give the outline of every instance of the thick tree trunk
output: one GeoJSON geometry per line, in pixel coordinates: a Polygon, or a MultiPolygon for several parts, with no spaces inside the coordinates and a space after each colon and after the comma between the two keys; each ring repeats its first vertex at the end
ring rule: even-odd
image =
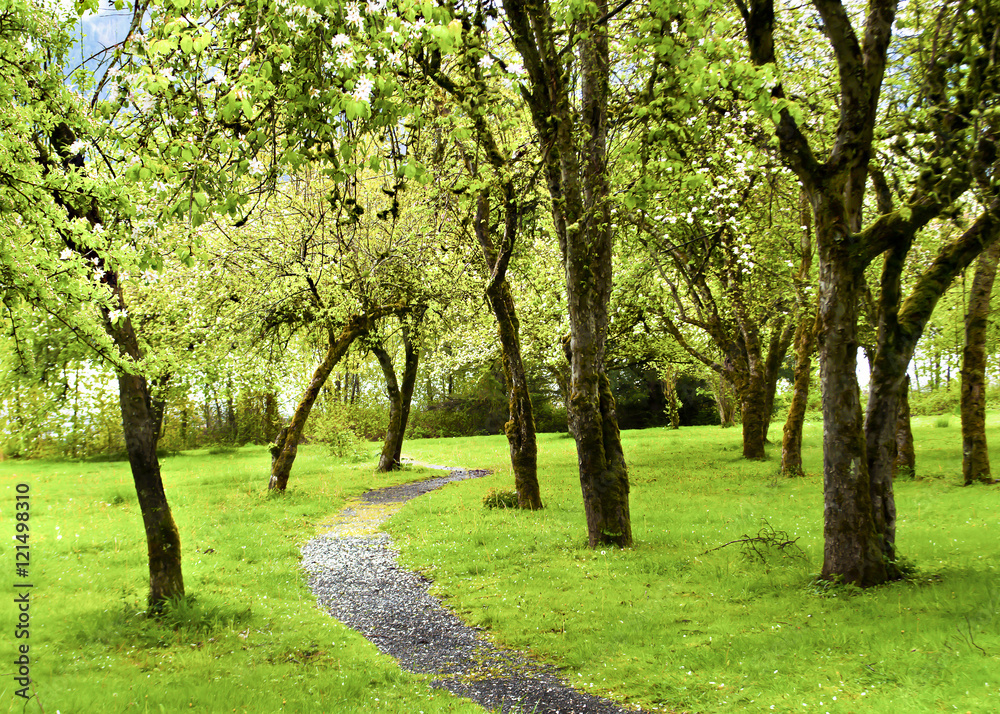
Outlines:
{"type": "Polygon", "coordinates": [[[845,225],[830,225],[836,213],[820,209],[816,211],[819,241],[820,278],[819,331],[823,415],[824,419],[824,561],[821,577],[828,580],[840,580],[863,587],[886,581],[885,566],[872,515],[871,494],[858,383],[856,374],[858,298],[860,290],[861,271],[854,268],[855,262],[845,225]]]}
{"type": "Polygon", "coordinates": [[[990,300],[1000,255],[1000,241],[997,241],[978,258],[971,289],[965,324],[965,338],[961,376],[961,414],[963,449],[963,477],[965,486],[977,481],[992,482],[985,429],[986,385],[986,333],[990,308],[990,300]]]}
{"type": "Polygon", "coordinates": [[[566,280],[570,327],[571,376],[569,402],[569,426],[576,440],[580,478],[590,545],[609,544],[626,546],[632,543],[628,496],[629,485],[612,392],[603,366],[612,280],[612,230],[610,220],[607,143],[610,52],[606,22],[598,21],[609,13],[607,0],[599,0],[580,20],[585,29],[578,44],[579,82],[576,89],[568,81],[564,55],[557,49],[549,4],[536,0],[504,0],[504,5],[514,43],[523,60],[529,77],[524,91],[541,142],[556,234],[559,238],[566,280]],[[578,91],[580,111],[574,112],[570,94],[578,91]]]}
{"type": "Polygon", "coordinates": [[[380,345],[373,345],[371,349],[378,361],[385,377],[390,406],[389,421],[377,469],[381,473],[397,470],[401,467],[401,451],[408,421],[419,361],[419,349],[411,338],[410,327],[404,324],[402,331],[405,357],[402,384],[398,383],[390,354],[380,345]]]}
{"type": "Polygon", "coordinates": [[[910,379],[908,374],[904,380],[900,395],[897,414],[896,437],[896,456],[894,464],[894,477],[914,478],[915,474],[915,456],[914,441],[911,426],[911,415],[908,395],[910,386],[910,379]]]}
{"type": "Polygon", "coordinates": [[[384,315],[385,310],[377,315],[351,318],[338,337],[330,329],[328,350],[324,359],[316,369],[300,401],[289,422],[281,431],[271,449],[272,458],[271,473],[268,489],[274,491],[282,491],[286,489],[291,469],[297,454],[297,447],[313,405],[331,372],[356,338],[366,333],[375,319],[384,315]]]}
{"type": "Polygon", "coordinates": [[[742,427],[743,451],[743,457],[752,460],[761,460],[765,458],[765,432],[767,419],[765,415],[766,395],[766,386],[764,382],[763,374],[751,374],[749,382],[742,390],[740,403],[742,427]]]}

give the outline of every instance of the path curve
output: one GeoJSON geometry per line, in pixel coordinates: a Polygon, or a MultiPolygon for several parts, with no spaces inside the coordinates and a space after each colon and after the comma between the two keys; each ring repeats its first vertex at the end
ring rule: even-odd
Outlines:
{"type": "Polygon", "coordinates": [[[435,675],[432,684],[474,701],[489,710],[513,714],[622,714],[636,711],[570,688],[554,667],[543,665],[518,652],[501,649],[481,637],[478,629],[467,626],[428,593],[428,579],[399,567],[390,536],[378,528],[407,501],[454,481],[485,476],[488,471],[449,469],[449,475],[370,491],[340,511],[329,525],[331,529],[302,546],[303,565],[318,603],[334,617],[359,632],[410,672],[435,675]]]}

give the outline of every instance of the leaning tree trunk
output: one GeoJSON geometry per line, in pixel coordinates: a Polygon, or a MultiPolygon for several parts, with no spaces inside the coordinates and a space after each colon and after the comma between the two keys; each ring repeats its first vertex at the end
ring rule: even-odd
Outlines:
{"type": "Polygon", "coordinates": [[[911,426],[911,414],[909,402],[910,376],[906,375],[900,393],[897,415],[896,436],[896,455],[894,463],[894,478],[913,478],[915,474],[915,456],[914,441],[911,426]]]}
{"type": "Polygon", "coordinates": [[[291,469],[297,454],[297,447],[314,403],[331,372],[356,338],[367,332],[371,324],[377,316],[353,317],[343,329],[340,335],[335,337],[332,330],[329,331],[329,346],[325,358],[316,369],[299,403],[288,424],[282,428],[275,442],[271,447],[272,461],[268,490],[283,492],[286,488],[291,469]]]}
{"type": "Polygon", "coordinates": [[[963,446],[963,477],[965,486],[977,481],[991,482],[991,475],[985,427],[986,355],[985,343],[991,296],[1000,254],[1000,241],[997,241],[978,259],[970,293],[968,311],[965,323],[965,338],[961,376],[961,419],[963,446]]]}
{"type": "Polygon", "coordinates": [[[380,455],[377,471],[381,473],[397,470],[401,467],[401,451],[409,416],[419,360],[419,349],[411,338],[409,327],[405,324],[402,329],[405,359],[402,385],[398,383],[390,354],[380,345],[373,345],[371,349],[378,361],[385,377],[390,407],[388,424],[382,451],[380,455]]]}
{"type": "MultiPolygon", "coordinates": [[[[152,613],[160,612],[168,600],[183,597],[185,593],[182,571],[180,536],[164,491],[157,454],[157,444],[163,413],[163,404],[154,398],[145,377],[118,371],[119,393],[125,442],[146,536],[149,573],[148,604],[152,613]]],[[[141,353],[130,318],[126,317],[118,324],[110,328],[111,335],[122,352],[135,359],[140,359],[141,353]]],[[[118,293],[120,307],[124,308],[124,301],[119,287],[118,293]]]]}

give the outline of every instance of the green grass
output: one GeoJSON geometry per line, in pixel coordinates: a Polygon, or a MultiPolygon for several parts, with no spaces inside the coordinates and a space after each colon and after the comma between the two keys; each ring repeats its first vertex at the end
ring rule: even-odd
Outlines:
{"type": "MultiPolygon", "coordinates": [[[[488,490],[512,487],[504,437],[409,442],[404,451],[419,461],[496,468],[492,477],[458,484],[409,504],[389,523],[407,563],[434,578],[436,591],[469,622],[487,628],[494,639],[562,666],[567,677],[587,690],[661,710],[711,712],[752,711],[861,712],[1000,711],[1000,488],[961,488],[961,443],[957,431],[933,428],[934,417],[914,419],[918,479],[896,483],[899,551],[918,569],[913,580],[868,590],[820,587],[814,582],[822,564],[821,426],[815,422],[806,427],[805,478],[789,480],[776,477],[778,446],[767,463],[749,463],[740,458],[740,432],[712,427],[624,432],[623,438],[630,469],[632,523],[636,546],[627,550],[588,550],[573,441],[551,434],[540,438],[539,474],[545,510],[533,513],[481,507],[488,490]],[[798,539],[802,557],[771,551],[764,562],[747,558],[737,545],[706,552],[728,541],[760,532],[764,521],[798,539]]],[[[1000,429],[990,427],[991,442],[1000,445],[1000,429]]]]}
{"type": "Polygon", "coordinates": [[[374,475],[371,468],[334,464],[322,447],[301,448],[286,496],[272,500],[265,493],[269,455],[263,446],[211,453],[204,449],[163,460],[163,480],[182,536],[186,590],[194,599],[173,609],[161,624],[143,616],[147,571],[141,519],[127,464],[44,461],[0,463],[0,526],[6,539],[14,535],[13,507],[16,483],[30,484],[31,622],[30,639],[14,640],[15,607],[12,602],[15,560],[9,548],[2,553],[6,595],[0,608],[0,630],[5,638],[0,696],[4,711],[83,713],[204,711],[209,712],[469,712],[482,710],[429,686],[424,679],[401,672],[392,659],[318,609],[298,566],[299,548],[348,498],[372,487],[421,477],[419,469],[387,477],[374,475]],[[25,706],[10,674],[17,644],[30,643],[31,673],[38,699],[25,706]]]}
{"type": "MultiPolygon", "coordinates": [[[[711,427],[625,432],[635,547],[624,551],[587,549],[573,440],[560,435],[541,436],[539,477],[546,509],[537,513],[482,507],[485,493],[512,487],[504,437],[410,441],[405,454],[422,462],[495,469],[489,478],[454,483],[410,503],[389,523],[408,563],[431,576],[447,604],[502,643],[530,651],[560,667],[582,689],[661,710],[711,712],[750,711],[863,712],[994,711],[1000,708],[1000,488],[961,488],[961,444],[958,430],[934,428],[934,417],[915,418],[918,478],[897,483],[900,551],[918,568],[915,580],[866,591],[815,586],[822,555],[822,504],[818,423],[806,427],[805,479],[779,479],[776,460],[754,464],[741,459],[739,431],[711,427]],[[709,551],[730,540],[758,533],[764,521],[798,539],[804,558],[771,551],[764,562],[746,558],[737,545],[709,551]]],[[[421,477],[419,469],[375,477],[371,465],[337,465],[319,446],[302,448],[287,495],[276,499],[264,495],[269,454],[262,447],[218,453],[190,452],[163,460],[164,481],[183,539],[186,586],[195,599],[173,610],[162,624],[141,615],[146,575],[144,538],[126,462],[0,462],[0,528],[14,534],[13,505],[17,482],[31,486],[31,672],[44,712],[414,712],[481,711],[404,672],[367,642],[317,609],[298,566],[299,548],[349,498],[368,488],[421,477]]],[[[14,632],[14,560],[10,548],[2,554],[8,596],[0,607],[0,632],[14,632]]],[[[0,685],[7,711],[42,711],[16,698],[8,664],[0,685]]],[[[12,663],[17,641],[7,633],[4,658],[12,663]]],[[[990,440],[1000,444],[1000,430],[991,426],[990,440]]]]}

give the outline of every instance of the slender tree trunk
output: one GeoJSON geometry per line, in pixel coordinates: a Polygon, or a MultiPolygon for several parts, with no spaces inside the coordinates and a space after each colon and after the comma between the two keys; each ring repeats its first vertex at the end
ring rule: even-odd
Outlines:
{"type": "Polygon", "coordinates": [[[894,464],[894,477],[914,478],[915,474],[915,456],[914,441],[911,426],[911,415],[908,395],[910,387],[910,377],[906,375],[900,394],[897,416],[896,435],[896,456],[894,464]]]}
{"type": "Polygon", "coordinates": [[[774,402],[779,376],[779,371],[792,342],[795,332],[795,326],[792,320],[786,321],[783,315],[773,330],[764,367],[765,391],[765,402],[763,406],[763,440],[765,444],[769,443],[768,434],[774,408],[774,402]]]}
{"type": "Polygon", "coordinates": [[[807,315],[800,320],[796,329],[795,344],[796,359],[792,398],[783,431],[781,473],[791,477],[804,475],[802,464],[802,439],[805,414],[807,409],[812,365],[812,354],[815,344],[816,331],[814,315],[807,315]]]}
{"type": "MultiPolygon", "coordinates": [[[[159,612],[168,600],[181,597],[185,594],[182,570],[180,536],[164,491],[157,454],[158,437],[163,414],[163,402],[154,398],[145,377],[118,371],[119,394],[125,442],[144,526],[147,545],[149,576],[148,604],[152,613],[159,612]]],[[[142,355],[130,318],[126,317],[110,329],[111,335],[122,352],[137,359],[142,355]]],[[[118,288],[119,304],[124,308],[124,299],[118,288]]]]}
{"type": "Polygon", "coordinates": [[[520,350],[519,326],[510,289],[504,280],[497,283],[487,296],[497,318],[501,348],[504,374],[509,397],[509,419],[504,428],[508,440],[519,508],[535,510],[542,508],[537,472],[537,448],[532,406],[520,350]]]}
{"type": "Polygon", "coordinates": [[[978,258],[970,293],[968,310],[965,322],[965,338],[961,376],[961,414],[963,449],[963,478],[966,486],[978,481],[992,482],[985,429],[986,353],[985,344],[991,296],[1000,254],[999,240],[978,258]]]}
{"type": "Polygon", "coordinates": [[[476,234],[492,274],[486,290],[486,297],[497,320],[505,384],[508,394],[509,418],[504,428],[508,441],[519,508],[534,510],[542,508],[537,472],[537,448],[533,410],[521,353],[518,320],[512,295],[506,277],[506,269],[513,249],[518,227],[519,213],[514,198],[514,185],[508,181],[504,185],[504,233],[500,241],[494,241],[490,227],[490,211],[489,194],[485,190],[478,198],[475,225],[476,234]]]}
{"type": "Polygon", "coordinates": [[[328,351],[323,361],[317,367],[301,399],[288,424],[283,428],[271,448],[272,460],[271,473],[268,490],[286,491],[289,475],[297,453],[297,447],[309,415],[314,404],[331,372],[356,338],[368,332],[373,322],[384,315],[389,311],[380,311],[372,315],[352,317],[337,337],[330,328],[328,351]]]}

